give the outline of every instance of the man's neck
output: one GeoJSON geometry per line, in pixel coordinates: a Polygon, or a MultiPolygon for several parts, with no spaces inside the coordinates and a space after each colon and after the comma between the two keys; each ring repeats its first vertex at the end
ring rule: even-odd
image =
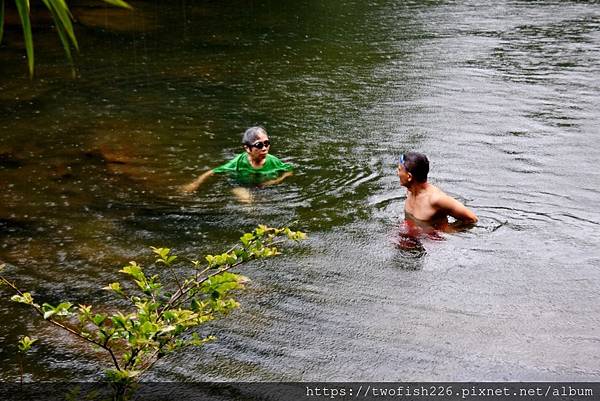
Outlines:
{"type": "Polygon", "coordinates": [[[422,193],[426,191],[430,185],[426,182],[415,182],[408,186],[407,189],[413,196],[417,196],[422,193]]]}

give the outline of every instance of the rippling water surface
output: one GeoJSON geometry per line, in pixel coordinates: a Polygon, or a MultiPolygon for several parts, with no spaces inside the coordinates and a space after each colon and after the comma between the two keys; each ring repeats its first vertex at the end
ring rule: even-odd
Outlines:
{"type": "MultiPolygon", "coordinates": [[[[190,257],[227,248],[242,232],[262,223],[277,225],[296,220],[311,239],[280,257],[249,266],[245,273],[254,281],[241,296],[242,309],[206,329],[220,338],[205,348],[171,355],[148,374],[148,379],[207,380],[600,380],[598,345],[600,341],[599,169],[600,151],[600,4],[576,1],[374,1],[347,1],[331,2],[222,2],[138,3],[135,18],[101,8],[75,8],[82,51],[77,58],[78,78],[73,80],[52,32],[38,32],[37,79],[25,79],[21,38],[10,25],[0,52],[0,259],[8,264],[6,273],[45,300],[69,299],[110,305],[110,298],[98,288],[118,278],[117,267],[130,260],[149,261],[149,245],[169,246],[190,257]],[[420,241],[412,250],[395,247],[405,196],[395,175],[395,157],[406,149],[425,152],[431,160],[430,180],[468,205],[481,219],[473,230],[420,241]],[[241,131],[253,124],[265,125],[273,143],[272,153],[295,165],[295,175],[277,187],[251,188],[252,204],[240,203],[231,193],[234,183],[216,178],[191,197],[178,195],[176,188],[238,153],[241,131]]],[[[26,330],[42,330],[37,362],[29,367],[29,379],[95,378],[97,357],[77,345],[66,355],[53,339],[56,333],[29,319],[22,310],[4,299],[0,303],[0,379],[14,381],[18,373],[14,342],[26,330]]]]}

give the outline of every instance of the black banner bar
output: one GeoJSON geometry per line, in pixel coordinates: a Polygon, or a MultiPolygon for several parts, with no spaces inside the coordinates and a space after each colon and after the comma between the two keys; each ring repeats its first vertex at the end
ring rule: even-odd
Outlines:
{"type": "MultiPolygon", "coordinates": [[[[600,400],[600,382],[386,382],[304,382],[290,383],[224,382],[190,383],[146,383],[138,384],[126,394],[125,400],[152,401],[231,401],[328,401],[332,400],[349,401],[403,401],[407,400],[416,401],[531,401],[585,401],[600,400]]],[[[119,399],[119,390],[106,383],[4,383],[0,383],[0,401],[73,401],[77,400],[104,401],[119,399]]]]}

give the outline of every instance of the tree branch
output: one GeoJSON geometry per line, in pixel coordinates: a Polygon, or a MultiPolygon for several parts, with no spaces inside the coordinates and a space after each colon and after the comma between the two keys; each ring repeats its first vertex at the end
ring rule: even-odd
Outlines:
{"type": "MultiPolygon", "coordinates": [[[[85,341],[95,345],[107,351],[110,355],[117,370],[121,370],[120,366],[111,348],[101,343],[97,342],[92,339],[85,336],[76,330],[69,327],[51,318],[45,319],[44,320],[49,322],[54,325],[68,332],[85,341]]],[[[23,296],[23,292],[18,289],[14,284],[10,282],[4,277],[0,275],[0,280],[7,285],[13,289],[18,295],[23,296]]],[[[44,314],[43,310],[36,304],[27,304],[30,306],[43,318],[44,314]]]]}

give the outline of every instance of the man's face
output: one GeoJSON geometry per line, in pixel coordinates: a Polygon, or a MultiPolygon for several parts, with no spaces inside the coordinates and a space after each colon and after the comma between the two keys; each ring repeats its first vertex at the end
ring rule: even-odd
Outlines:
{"type": "Polygon", "coordinates": [[[246,146],[246,150],[250,156],[254,160],[261,160],[265,158],[268,153],[270,148],[270,144],[268,136],[262,133],[259,133],[252,144],[246,146]]]}
{"type": "Polygon", "coordinates": [[[397,170],[397,174],[400,180],[401,185],[406,187],[411,181],[412,176],[406,169],[403,163],[399,163],[398,166],[397,170]]]}

